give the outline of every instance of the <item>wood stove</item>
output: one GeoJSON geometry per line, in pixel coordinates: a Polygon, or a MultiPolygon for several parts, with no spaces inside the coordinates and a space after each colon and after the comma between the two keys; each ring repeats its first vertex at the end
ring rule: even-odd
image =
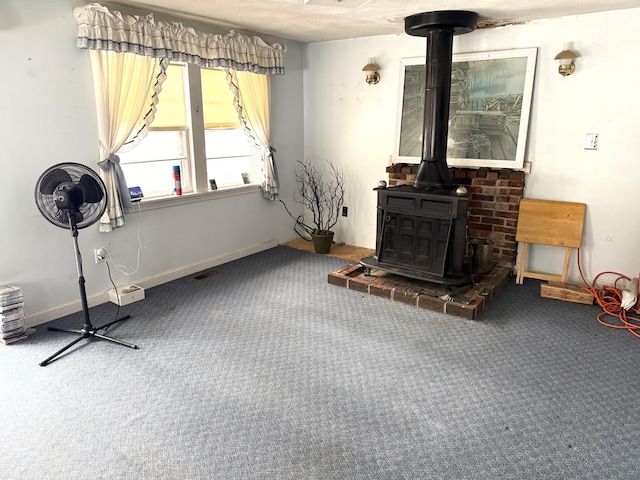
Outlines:
{"type": "Polygon", "coordinates": [[[417,279],[449,285],[462,285],[470,282],[470,274],[463,273],[463,260],[465,255],[467,222],[468,198],[464,190],[453,190],[446,160],[449,109],[451,86],[452,50],[453,36],[473,31],[476,27],[478,15],[474,11],[431,11],[405,17],[405,32],[411,35],[426,37],[427,43],[422,156],[413,186],[401,186],[378,189],[376,255],[362,259],[360,263],[369,270],[373,268],[417,279]]]}
{"type": "Polygon", "coordinates": [[[451,193],[433,193],[407,185],[384,189],[377,189],[378,200],[376,254],[361,261],[363,265],[380,269],[412,278],[435,282],[456,285],[468,283],[468,277],[463,271],[463,266],[467,221],[468,198],[451,193]]]}

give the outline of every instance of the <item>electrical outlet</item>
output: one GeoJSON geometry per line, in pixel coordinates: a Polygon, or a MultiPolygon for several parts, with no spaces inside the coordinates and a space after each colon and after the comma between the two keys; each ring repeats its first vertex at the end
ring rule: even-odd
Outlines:
{"type": "Polygon", "coordinates": [[[587,150],[596,150],[598,146],[599,134],[595,133],[587,133],[586,136],[584,149],[587,150]]]}
{"type": "Polygon", "coordinates": [[[342,215],[343,217],[347,217],[348,215],[348,207],[344,206],[342,208],[342,215]]]}
{"type": "Polygon", "coordinates": [[[97,264],[102,263],[106,261],[106,255],[107,253],[105,248],[103,247],[99,247],[101,248],[95,248],[94,251],[94,255],[95,263],[97,264]]]}

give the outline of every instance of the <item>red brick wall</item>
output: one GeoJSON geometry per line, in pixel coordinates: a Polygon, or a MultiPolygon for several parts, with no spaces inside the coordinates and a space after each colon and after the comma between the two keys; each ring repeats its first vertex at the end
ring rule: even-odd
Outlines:
{"type": "MultiPolygon", "coordinates": [[[[525,180],[525,172],[506,169],[494,169],[484,168],[476,169],[455,167],[449,170],[454,185],[467,187],[469,194],[469,233],[471,238],[490,239],[494,241],[494,261],[501,265],[515,265],[517,244],[515,239],[519,204],[523,195],[525,180]]],[[[388,166],[386,170],[389,175],[389,186],[408,184],[413,184],[417,170],[418,164],[409,164],[399,163],[388,166]]]]}

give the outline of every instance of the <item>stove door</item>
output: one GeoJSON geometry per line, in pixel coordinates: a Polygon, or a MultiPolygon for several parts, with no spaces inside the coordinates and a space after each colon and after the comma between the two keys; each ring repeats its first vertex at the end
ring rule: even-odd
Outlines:
{"type": "Polygon", "coordinates": [[[449,218],[437,218],[426,216],[387,211],[384,217],[382,237],[382,244],[378,256],[378,261],[413,269],[418,269],[439,276],[444,276],[446,267],[447,253],[450,243],[453,219],[449,218]]]}

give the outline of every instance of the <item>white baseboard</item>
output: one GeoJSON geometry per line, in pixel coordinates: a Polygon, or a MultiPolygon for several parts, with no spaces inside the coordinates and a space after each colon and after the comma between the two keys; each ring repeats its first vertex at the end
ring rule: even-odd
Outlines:
{"type": "MultiPolygon", "coordinates": [[[[276,247],[279,244],[276,238],[260,243],[199,262],[188,265],[153,276],[141,279],[136,279],[134,283],[146,289],[159,285],[232,261],[276,247]]],[[[32,327],[78,312],[82,310],[82,305],[79,298],[78,300],[70,303],[58,306],[29,315],[25,317],[25,323],[27,327],[32,327]]],[[[87,302],[90,307],[110,301],[107,290],[105,292],[88,297],[87,302]]]]}

